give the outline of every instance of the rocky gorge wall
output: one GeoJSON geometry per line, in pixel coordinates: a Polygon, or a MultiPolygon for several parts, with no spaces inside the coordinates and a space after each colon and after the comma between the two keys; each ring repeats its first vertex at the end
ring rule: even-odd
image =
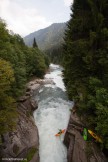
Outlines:
{"type": "MultiPolygon", "coordinates": [[[[27,90],[25,96],[21,97],[18,101],[18,108],[17,106],[18,116],[16,130],[12,132],[6,133],[2,138],[3,143],[0,147],[0,152],[2,155],[2,159],[0,162],[6,162],[8,161],[13,162],[17,161],[18,162],[24,162],[24,158],[26,162],[38,162],[40,161],[39,156],[39,141],[38,130],[35,124],[33,116],[33,111],[37,109],[38,108],[38,104],[33,100],[32,95],[44,84],[48,84],[52,82],[51,80],[47,80],[47,83],[45,80],[37,79],[32,81],[27,84],[27,90]]],[[[106,162],[108,161],[105,157],[103,153],[98,148],[94,142],[92,142],[84,141],[83,137],[79,128],[80,127],[84,127],[83,123],[80,120],[73,108],[70,118],[67,130],[65,135],[64,142],[68,150],[67,155],[68,162],[106,162]]]]}
{"type": "Polygon", "coordinates": [[[17,123],[15,131],[7,133],[2,136],[2,145],[0,145],[0,150],[1,158],[0,162],[2,161],[5,162],[9,161],[12,162],[16,161],[19,162],[23,162],[24,160],[27,162],[39,162],[39,141],[38,130],[35,124],[33,116],[33,111],[37,109],[38,108],[38,104],[32,98],[34,91],[38,90],[43,83],[44,81],[45,80],[37,79],[33,81],[32,81],[27,84],[27,88],[25,96],[22,96],[17,102],[17,110],[18,114],[17,123]]]}
{"type": "Polygon", "coordinates": [[[108,162],[108,158],[107,160],[105,156],[103,153],[97,146],[94,142],[88,141],[84,141],[81,131],[80,127],[81,128],[85,127],[84,126],[82,122],[80,121],[79,117],[78,117],[76,112],[74,112],[74,107],[73,110],[71,114],[70,119],[67,130],[65,136],[64,140],[64,144],[65,144],[68,150],[67,156],[68,162],[108,162]]]}
{"type": "Polygon", "coordinates": [[[37,108],[37,103],[35,103],[29,98],[31,97],[27,97],[22,99],[18,102],[17,112],[18,110],[18,116],[16,130],[13,132],[11,132],[4,134],[2,138],[3,138],[2,153],[2,161],[12,161],[10,162],[16,161],[20,161],[28,158],[29,154],[33,154],[34,152],[34,160],[30,161],[33,162],[39,162],[39,151],[38,153],[39,146],[39,142],[38,131],[36,126],[34,122],[34,120],[32,116],[32,112],[37,108]]]}

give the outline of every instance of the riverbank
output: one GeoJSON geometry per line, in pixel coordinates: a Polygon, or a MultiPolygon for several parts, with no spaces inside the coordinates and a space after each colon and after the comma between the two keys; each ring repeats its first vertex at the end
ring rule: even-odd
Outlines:
{"type": "Polygon", "coordinates": [[[34,80],[28,82],[26,86],[26,92],[24,96],[20,97],[18,101],[17,102],[17,107],[18,117],[16,122],[16,124],[17,122],[15,131],[7,133],[2,136],[2,143],[0,146],[0,148],[1,160],[5,162],[9,161],[12,162],[16,161],[16,160],[21,162],[22,161],[25,159],[28,162],[39,162],[39,139],[38,130],[36,124],[34,120],[33,113],[38,107],[36,100],[34,101],[32,97],[34,93],[38,92],[40,87],[43,85],[48,84],[53,82],[50,80],[45,81],[47,80],[36,78],[32,79],[34,80]]]}
{"type": "Polygon", "coordinates": [[[86,162],[106,162],[108,161],[103,153],[97,146],[94,142],[90,141],[84,141],[82,134],[81,129],[78,128],[84,127],[84,124],[83,124],[78,116],[76,110],[75,112],[73,107],[73,112],[72,110],[71,114],[67,130],[65,136],[64,140],[64,144],[65,144],[68,150],[67,155],[68,162],[83,162],[81,161],[86,162]]]}
{"type": "MultiPolygon", "coordinates": [[[[30,155],[33,150],[34,154],[31,156],[35,155],[35,159],[39,162],[39,156],[38,152],[39,148],[39,142],[38,131],[36,125],[34,124],[34,120],[32,114],[32,113],[37,107],[37,103],[33,102],[30,97],[24,97],[19,100],[18,103],[17,110],[18,114],[17,123],[15,131],[4,134],[2,138],[3,138],[2,153],[2,161],[8,161],[12,162],[16,160],[19,161],[26,159],[30,156],[30,155]]],[[[31,161],[31,158],[30,159],[31,161]]]]}
{"type": "Polygon", "coordinates": [[[1,162],[2,161],[6,162],[8,161],[12,162],[17,161],[23,161],[24,159],[28,162],[39,162],[39,141],[38,130],[36,125],[34,121],[33,115],[33,111],[37,109],[38,107],[38,106],[37,102],[32,99],[33,92],[37,90],[43,84],[43,80],[39,79],[35,79],[34,81],[30,82],[26,85],[27,89],[25,95],[21,97],[20,98],[17,102],[17,108],[18,118],[17,118],[15,131],[6,133],[7,134],[2,135],[2,142],[0,145],[1,162]]]}

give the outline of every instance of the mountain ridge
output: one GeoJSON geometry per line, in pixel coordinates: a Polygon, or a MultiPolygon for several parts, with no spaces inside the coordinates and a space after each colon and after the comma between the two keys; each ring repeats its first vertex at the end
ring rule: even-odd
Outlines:
{"type": "Polygon", "coordinates": [[[39,48],[44,51],[45,50],[47,50],[59,45],[61,45],[61,43],[63,43],[64,32],[65,32],[66,27],[66,23],[54,23],[49,26],[43,29],[41,29],[32,33],[31,33],[23,38],[26,45],[28,46],[32,46],[33,42],[34,37],[35,38],[39,48]]]}

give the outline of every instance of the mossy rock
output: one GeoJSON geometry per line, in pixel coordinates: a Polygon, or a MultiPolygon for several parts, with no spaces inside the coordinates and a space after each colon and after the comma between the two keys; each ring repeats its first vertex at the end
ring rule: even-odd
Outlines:
{"type": "Polygon", "coordinates": [[[27,156],[24,161],[23,159],[21,162],[29,162],[31,159],[32,161],[32,159],[34,155],[37,151],[37,148],[31,147],[33,148],[29,149],[27,156]]]}

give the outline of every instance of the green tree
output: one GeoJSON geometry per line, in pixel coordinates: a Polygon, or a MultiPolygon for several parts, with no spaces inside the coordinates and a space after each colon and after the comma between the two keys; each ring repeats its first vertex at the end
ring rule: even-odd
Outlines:
{"type": "Polygon", "coordinates": [[[107,133],[108,127],[106,126],[107,120],[107,111],[108,107],[107,102],[108,80],[108,61],[107,57],[108,49],[108,24],[106,23],[108,20],[108,16],[107,12],[108,8],[108,1],[106,0],[101,1],[99,0],[96,1],[92,0],[74,0],[73,6],[71,8],[72,11],[71,18],[67,25],[67,29],[65,33],[64,54],[64,59],[63,63],[64,67],[64,80],[67,90],[69,97],[75,101],[78,108],[78,112],[85,118],[87,122],[86,121],[87,126],[93,129],[98,132],[103,139],[105,147],[108,148],[108,142],[107,133]]]}
{"type": "Polygon", "coordinates": [[[33,44],[33,48],[38,48],[36,41],[36,39],[34,37],[33,44]]]}
{"type": "Polygon", "coordinates": [[[16,116],[17,112],[16,114],[16,110],[15,107],[16,109],[15,101],[9,94],[10,88],[11,90],[11,85],[14,81],[15,80],[14,77],[14,73],[12,68],[9,62],[4,61],[6,60],[0,59],[0,134],[2,134],[8,131],[12,131],[13,127],[14,129],[16,116]]]}
{"type": "Polygon", "coordinates": [[[13,85],[13,89],[12,87],[11,92],[12,92],[14,97],[17,97],[21,95],[23,91],[25,85],[26,79],[26,73],[25,62],[26,64],[25,59],[25,54],[23,53],[23,49],[25,45],[24,44],[22,38],[18,35],[10,35],[7,29],[6,30],[6,25],[1,20],[0,25],[0,35],[1,33],[0,42],[0,57],[11,63],[14,70],[15,81],[13,85]]]}
{"type": "Polygon", "coordinates": [[[43,76],[45,73],[47,66],[45,65],[45,61],[44,56],[39,49],[31,48],[30,50],[30,54],[27,61],[28,63],[29,68],[30,66],[29,71],[29,73],[32,77],[34,75],[38,77],[43,77],[43,76]]]}
{"type": "Polygon", "coordinates": [[[15,100],[24,93],[26,83],[28,79],[34,75],[35,75],[42,78],[45,73],[46,69],[47,67],[48,69],[48,64],[47,60],[42,52],[37,48],[30,48],[25,45],[23,40],[20,35],[16,34],[9,34],[9,32],[6,28],[6,25],[3,20],[0,19],[0,134],[2,134],[13,129],[17,116],[16,110],[17,104],[15,104],[15,100]]]}

